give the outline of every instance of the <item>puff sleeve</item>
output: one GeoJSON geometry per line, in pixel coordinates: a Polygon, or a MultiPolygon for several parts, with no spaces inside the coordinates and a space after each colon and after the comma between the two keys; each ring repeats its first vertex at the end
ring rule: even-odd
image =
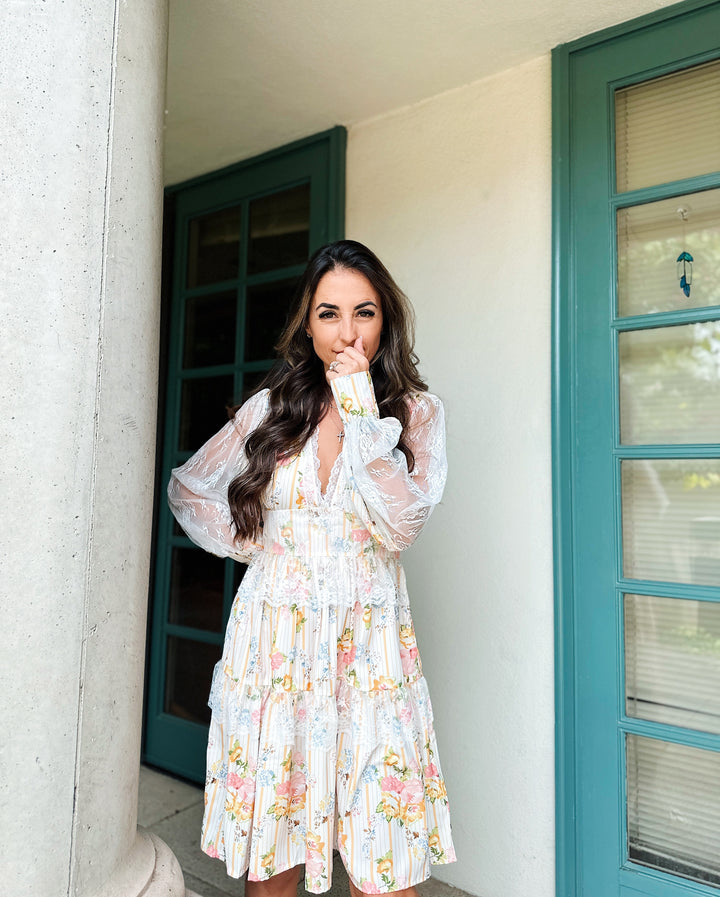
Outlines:
{"type": "Polygon", "coordinates": [[[409,472],[405,454],[397,447],[401,431],[401,423],[394,417],[380,418],[371,378],[367,371],[332,379],[331,386],[345,429],[343,461],[348,479],[361,500],[354,509],[375,538],[389,550],[402,550],[413,543],[443,493],[447,472],[444,413],[441,401],[431,394],[419,394],[410,398],[411,414],[406,437],[415,459],[413,471],[409,472]]]}
{"type": "Polygon", "coordinates": [[[197,451],[186,463],[172,471],[168,489],[168,500],[171,510],[181,527],[193,542],[207,551],[221,557],[231,557],[246,564],[263,546],[252,542],[236,543],[227,494],[229,485],[246,463],[244,447],[247,436],[260,424],[267,411],[267,390],[250,398],[223,428],[197,451]]]}

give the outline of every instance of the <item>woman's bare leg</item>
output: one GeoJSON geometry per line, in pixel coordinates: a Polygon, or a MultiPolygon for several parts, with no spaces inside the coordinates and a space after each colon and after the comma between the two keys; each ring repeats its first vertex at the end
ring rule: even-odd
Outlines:
{"type": "Polygon", "coordinates": [[[264,881],[245,881],[245,897],[295,897],[303,866],[299,865],[292,868],[276,874],[264,881]]]}
{"type": "MultiPolygon", "coordinates": [[[[414,887],[390,892],[389,891],[387,896],[392,895],[395,897],[419,897],[418,893],[414,887]]],[[[349,880],[350,889],[352,897],[367,897],[350,881],[349,880]]]]}

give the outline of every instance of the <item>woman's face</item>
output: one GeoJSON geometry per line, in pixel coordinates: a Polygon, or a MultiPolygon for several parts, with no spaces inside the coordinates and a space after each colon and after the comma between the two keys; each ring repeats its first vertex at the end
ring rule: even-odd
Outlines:
{"type": "Polygon", "coordinates": [[[320,280],[312,301],[306,330],[313,342],[314,350],[323,363],[326,370],[340,352],[354,344],[358,337],[362,337],[363,351],[370,362],[379,349],[383,320],[380,297],[365,276],[351,269],[337,268],[325,274],[320,280]]]}

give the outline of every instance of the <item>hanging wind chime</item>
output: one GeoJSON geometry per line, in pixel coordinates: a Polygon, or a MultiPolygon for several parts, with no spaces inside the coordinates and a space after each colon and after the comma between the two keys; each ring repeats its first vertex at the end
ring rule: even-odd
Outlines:
{"type": "MultiPolygon", "coordinates": [[[[693,257],[688,251],[683,250],[677,258],[677,275],[680,287],[686,297],[689,298],[691,290],[692,281],[693,257]]],[[[683,237],[683,245],[686,245],[686,223],[688,219],[689,211],[688,207],[678,207],[677,212],[682,221],[683,237]]]]}

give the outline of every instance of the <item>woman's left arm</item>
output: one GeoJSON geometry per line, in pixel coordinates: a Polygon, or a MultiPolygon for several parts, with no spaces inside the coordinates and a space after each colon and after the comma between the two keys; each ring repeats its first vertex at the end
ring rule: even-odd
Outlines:
{"type": "Polygon", "coordinates": [[[343,462],[350,482],[362,499],[361,507],[355,509],[375,538],[389,550],[400,550],[408,547],[416,538],[434,507],[442,497],[447,472],[443,405],[437,397],[422,393],[410,399],[411,415],[405,438],[414,456],[414,468],[409,472],[405,454],[397,447],[401,432],[401,423],[394,417],[380,418],[369,372],[362,371],[333,379],[331,387],[345,426],[345,443],[343,451],[343,462]]]}

